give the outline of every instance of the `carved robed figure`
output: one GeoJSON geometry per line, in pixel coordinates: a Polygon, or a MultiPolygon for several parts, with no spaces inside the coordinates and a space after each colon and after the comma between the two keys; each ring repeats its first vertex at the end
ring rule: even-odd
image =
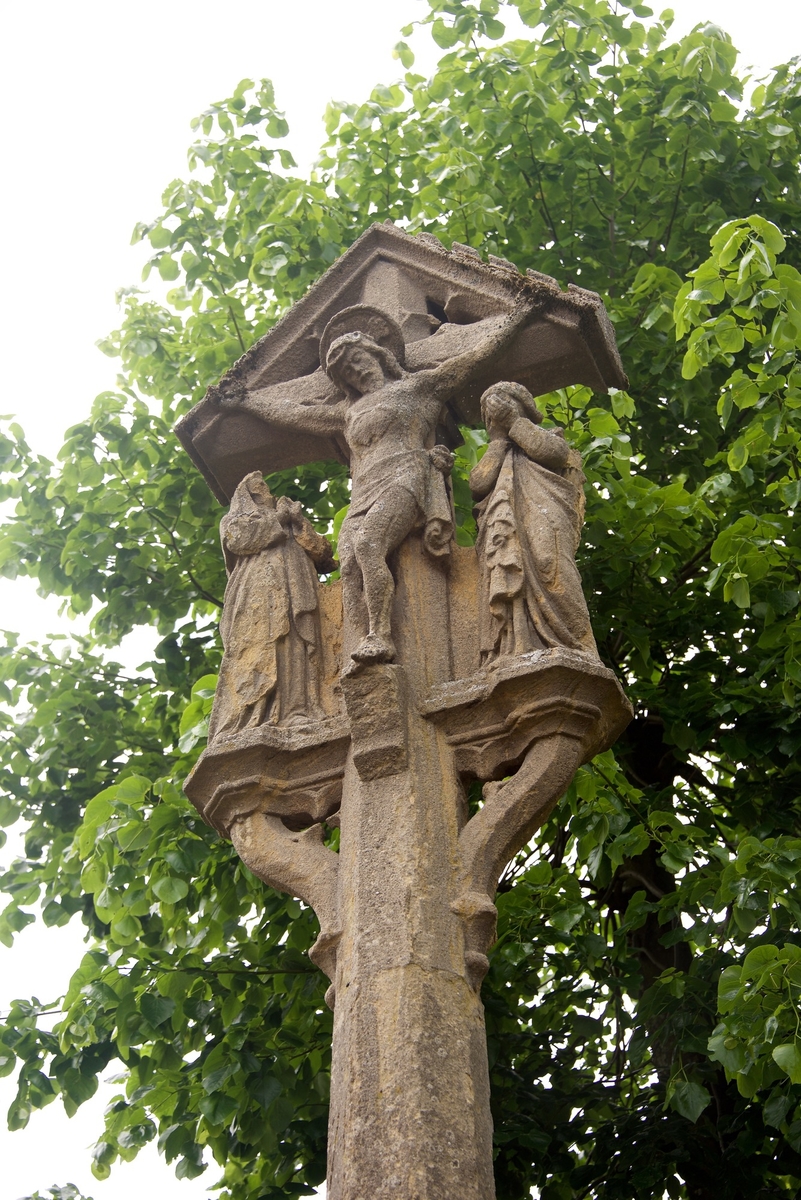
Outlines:
{"type": "Polygon", "coordinates": [[[599,390],[626,385],[601,299],[534,273],[525,279],[500,259],[484,264],[473,250],[375,225],[182,422],[180,436],[216,491],[232,500],[220,530],[229,573],[222,627],[224,655],[208,745],[186,784],[187,795],[260,878],[312,905],[322,928],[310,956],[331,978],[325,999],[335,1009],[327,1184],[329,1200],[493,1200],[492,1131],[481,987],[495,933],[495,890],[504,867],[550,813],[581,764],[613,743],[632,713],[618,683],[598,657],[575,559],[583,515],[582,462],[560,429],[547,429],[531,395],[580,381],[599,390]],[[340,580],[322,579],[333,565],[325,540],[290,500],[272,498],[262,473],[316,457],[350,462],[352,500],[339,537],[340,580]],[[479,401],[490,441],[470,479],[479,527],[476,547],[456,545],[449,479],[460,422],[477,423],[479,401]],[[483,785],[483,805],[469,818],[466,793],[476,780],[483,785]],[[341,829],[338,854],[324,843],[332,825],[341,829]]]}
{"type": "Polygon", "coordinates": [[[220,524],[220,534],[228,576],[220,631],[224,652],[209,728],[210,744],[244,729],[265,724],[306,724],[323,716],[320,705],[321,635],[318,611],[317,569],[332,570],[335,564],[328,541],[315,531],[298,504],[283,496],[276,502],[259,472],[252,472],[238,485],[229,511],[220,524]]]}
{"type": "Polygon", "coordinates": [[[475,499],[478,524],[477,552],[482,565],[481,650],[484,663],[538,649],[560,647],[597,654],[587,606],[575,560],[584,513],[583,475],[580,455],[566,443],[562,429],[540,429],[543,416],[527,389],[517,383],[499,382],[482,395],[482,414],[490,438],[486,452],[470,475],[470,487],[475,499]]]}

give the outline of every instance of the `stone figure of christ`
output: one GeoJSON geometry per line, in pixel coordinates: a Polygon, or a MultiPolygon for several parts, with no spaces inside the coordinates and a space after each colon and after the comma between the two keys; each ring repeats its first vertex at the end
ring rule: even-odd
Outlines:
{"type": "Polygon", "coordinates": [[[399,329],[387,315],[363,305],[333,317],[321,341],[321,364],[345,398],[334,404],[305,404],[261,398],[255,389],[232,401],[266,420],[315,433],[342,433],[349,447],[352,488],[350,510],[340,532],[339,547],[345,614],[348,627],[363,634],[352,652],[349,674],[370,663],[394,662],[396,653],[390,625],[395,582],[387,560],[412,531],[422,529],[425,548],[432,554],[442,554],[452,533],[448,512],[443,510],[442,476],[450,473],[453,459],[448,447],[433,444],[443,406],[503,352],[532,314],[533,308],[524,285],[510,314],[486,323],[490,328],[478,344],[435,367],[408,373],[403,366],[403,340],[399,329]],[[389,333],[389,337],[371,336],[377,328],[389,333]]]}

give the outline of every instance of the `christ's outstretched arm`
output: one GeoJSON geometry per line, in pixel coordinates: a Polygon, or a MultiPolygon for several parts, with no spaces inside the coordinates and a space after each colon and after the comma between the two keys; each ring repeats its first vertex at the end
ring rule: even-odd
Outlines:
{"type": "Polygon", "coordinates": [[[432,422],[436,420],[443,404],[450,398],[464,388],[474,374],[479,371],[504,351],[533,314],[534,306],[528,290],[522,290],[512,310],[507,314],[494,320],[490,328],[479,342],[468,350],[447,360],[436,368],[424,369],[414,373],[412,377],[421,405],[428,410],[428,414],[432,422]]]}
{"type": "Polygon", "coordinates": [[[267,388],[249,390],[237,396],[220,400],[223,405],[252,413],[266,422],[320,436],[340,433],[344,430],[346,407],[344,399],[333,403],[324,401],[310,402],[296,399],[285,393],[291,389],[290,383],[285,391],[273,385],[267,388]]]}

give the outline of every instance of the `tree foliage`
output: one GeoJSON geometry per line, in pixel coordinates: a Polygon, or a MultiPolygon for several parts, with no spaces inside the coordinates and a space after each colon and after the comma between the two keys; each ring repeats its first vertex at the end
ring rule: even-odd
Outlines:
{"type": "MultiPolygon", "coordinates": [[[[330,1023],[321,976],[304,956],[315,935],[313,914],[258,883],[183,799],[180,783],[202,746],[219,654],[215,627],[225,578],[215,535],[220,511],[171,433],[175,421],[373,220],[393,219],[602,292],[614,321],[631,388],[605,397],[577,387],[543,398],[547,412],[585,456],[589,506],[580,563],[602,657],[623,678],[638,715],[619,746],[582,769],[554,816],[501,882],[499,936],[484,989],[493,1083],[499,1197],[516,1200],[538,1185],[545,1200],[793,1196],[801,1185],[801,905],[794,885],[800,859],[801,540],[794,517],[801,495],[801,185],[801,76],[796,61],[776,69],[744,106],[734,47],[710,24],[672,43],[668,16],[631,3],[511,0],[533,35],[507,43],[497,1],[432,0],[424,23],[445,53],[432,80],[417,75],[407,41],[395,48],[406,74],[362,103],[329,106],[326,142],[312,178],[300,179],[280,141],[288,132],[269,83],[246,81],[198,119],[189,180],[170,184],[160,216],[134,233],[153,248],[148,269],[174,285],[162,304],[138,292],[123,296],[120,327],[102,346],[119,363],[118,387],[98,397],[87,420],[69,430],[57,465],[36,456],[13,424],[2,439],[3,497],[15,499],[15,515],[0,531],[2,571],[29,574],[76,613],[92,612],[90,637],[32,648],[9,641],[0,661],[3,713],[0,818],[26,826],[25,857],[6,870],[0,936],[7,944],[36,917],[58,926],[82,914],[88,951],[60,1001],[17,1000],[0,1030],[0,1072],[19,1072],[12,1128],[58,1096],[71,1114],[113,1062],[121,1085],[93,1155],[98,1178],[153,1138],[180,1176],[193,1177],[216,1159],[229,1200],[306,1196],[324,1177],[330,1023]],[[134,679],[113,662],[113,646],[138,623],[157,627],[155,659],[134,679]]],[[[300,499],[324,532],[348,500],[343,470],[324,464],[271,478],[272,487],[300,499]]],[[[454,480],[463,541],[473,534],[464,478],[484,446],[481,432],[466,430],[454,480]]]]}

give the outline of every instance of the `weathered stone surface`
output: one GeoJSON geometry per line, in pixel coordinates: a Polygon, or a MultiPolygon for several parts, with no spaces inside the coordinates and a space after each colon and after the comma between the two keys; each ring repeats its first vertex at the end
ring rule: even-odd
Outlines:
{"type": "Polygon", "coordinates": [[[343,691],[350,724],[354,765],[361,779],[366,780],[380,779],[403,770],[407,764],[406,700],[403,673],[399,667],[387,664],[367,667],[360,674],[343,677],[343,691]]]}
{"type": "Polygon", "coordinates": [[[512,265],[457,245],[448,253],[432,238],[375,225],[182,422],[180,435],[220,498],[235,497],[221,529],[231,577],[223,620],[225,656],[208,747],[185,785],[191,800],[262,880],[313,905],[322,929],[310,956],[332,980],[325,998],[335,1012],[329,1147],[328,1200],[493,1200],[488,1070],[480,991],[495,933],[495,892],[502,869],[552,811],[580,764],[612,744],[632,714],[615,676],[599,660],[574,558],[583,516],[581,460],[557,430],[545,430],[531,393],[581,381],[599,389],[626,384],[600,299],[532,272],[525,281],[512,265]],[[341,585],[317,582],[314,570],[331,567],[327,548],[296,506],[273,500],[257,473],[324,457],[351,463],[352,506],[340,534],[341,585]],[[471,478],[479,530],[477,547],[456,547],[449,477],[457,421],[477,419],[479,400],[491,443],[471,478]],[[467,787],[482,782],[484,804],[468,821],[467,787]],[[324,845],[325,825],[340,825],[339,854],[324,845]]]}
{"type": "Polygon", "coordinates": [[[246,730],[227,739],[218,741],[204,752],[184,785],[184,790],[203,817],[224,836],[229,836],[232,822],[253,812],[268,813],[283,819],[289,827],[301,828],[329,818],[339,809],[344,768],[350,742],[350,727],[346,718],[341,716],[321,720],[313,726],[284,728],[268,726],[246,730]]]}
{"type": "Polygon", "coordinates": [[[329,572],[336,566],[327,540],[315,531],[297,503],[283,497],[276,501],[258,472],[252,472],[236,488],[229,513],[222,519],[220,533],[228,574],[221,630],[224,652],[209,728],[209,743],[264,724],[301,726],[325,718],[321,699],[322,651],[317,571],[329,572]]]}
{"type": "MultiPolygon", "coordinates": [[[[521,281],[514,306],[508,315],[484,322],[481,337],[434,367],[408,372],[405,367],[405,347],[400,327],[387,315],[367,305],[352,306],[330,320],[320,345],[326,372],[346,401],[324,413],[327,426],[343,435],[349,451],[352,479],[351,503],[338,540],[346,622],[351,631],[360,630],[360,636],[349,652],[354,665],[395,661],[396,653],[390,620],[395,584],[387,559],[412,533],[420,529],[425,550],[434,558],[448,555],[453,531],[452,508],[444,478],[452,468],[454,458],[446,446],[434,443],[440,416],[448,402],[458,396],[477,373],[499,357],[532,318],[537,306],[536,288],[521,281]]],[[[254,392],[237,397],[233,403],[266,418],[315,431],[321,416],[315,408],[282,400],[275,406],[254,392]]]]}
{"type": "MultiPolygon", "coordinates": [[[[450,907],[459,892],[458,841],[464,818],[464,797],[443,733],[409,705],[409,764],[405,770],[379,780],[362,780],[350,765],[344,781],[340,851],[342,939],[338,945],[328,1191],[333,1200],[407,1196],[483,1200],[492,1196],[491,1118],[483,1013],[476,988],[473,961],[468,957],[463,917],[450,907]]],[[[410,697],[416,691],[415,665],[403,663],[410,697]]]]}
{"type": "Polygon", "coordinates": [[[485,454],[470,476],[470,489],[478,503],[475,510],[479,530],[476,548],[482,574],[479,639],[483,663],[537,649],[556,646],[597,654],[590,619],[575,561],[584,514],[583,474],[580,455],[566,444],[562,430],[539,429],[543,417],[526,388],[519,384],[502,382],[491,387],[482,397],[482,413],[491,439],[485,454]]]}
{"type": "Polygon", "coordinates": [[[230,829],[230,836],[239,855],[252,872],[270,886],[298,897],[313,908],[320,922],[321,932],[317,940],[315,962],[333,978],[336,960],[335,951],[340,934],[338,926],[339,857],[323,845],[320,824],[300,831],[290,831],[279,817],[259,812],[234,820],[230,829]]]}
{"type": "Polygon", "coordinates": [[[613,744],[631,719],[631,709],[613,672],[604,667],[596,656],[558,648],[536,651],[503,661],[432,689],[421,704],[421,712],[445,729],[449,745],[453,747],[458,772],[470,779],[497,780],[517,769],[532,739],[563,728],[583,741],[583,763],[613,744]]]}

